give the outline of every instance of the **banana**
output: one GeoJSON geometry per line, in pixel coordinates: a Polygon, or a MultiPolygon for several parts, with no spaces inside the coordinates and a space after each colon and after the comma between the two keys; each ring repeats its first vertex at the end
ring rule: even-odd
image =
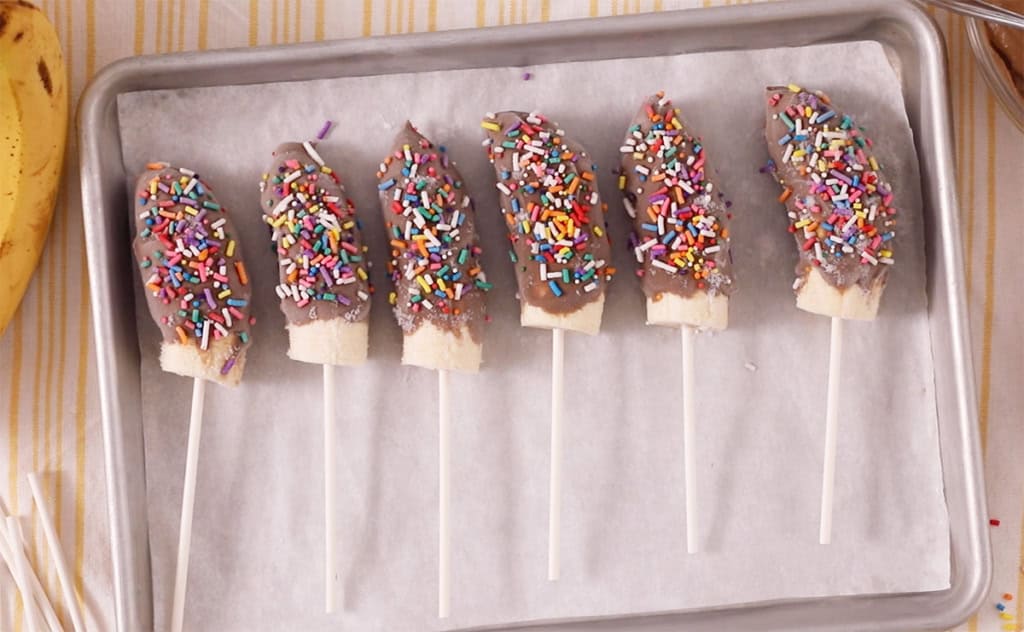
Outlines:
{"type": "Polygon", "coordinates": [[[57,34],[43,12],[29,3],[16,0],[0,0],[0,336],[14,315],[31,279],[45,244],[60,183],[67,132],[69,100],[64,62],[57,34]]]}

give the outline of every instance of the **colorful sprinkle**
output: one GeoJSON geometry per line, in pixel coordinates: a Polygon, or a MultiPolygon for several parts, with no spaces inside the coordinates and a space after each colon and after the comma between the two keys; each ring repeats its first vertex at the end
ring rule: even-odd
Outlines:
{"type": "Polygon", "coordinates": [[[660,92],[647,101],[627,131],[626,139],[620,149],[622,156],[622,188],[627,209],[635,219],[631,246],[637,262],[679,277],[691,284],[683,287],[703,289],[714,292],[726,290],[732,281],[723,269],[728,265],[729,232],[723,221],[726,211],[721,195],[706,173],[706,154],[701,140],[690,135],[679,116],[679,110],[660,92]]]}
{"type": "Polygon", "coordinates": [[[229,357],[220,369],[226,376],[248,342],[244,313],[239,311],[239,323],[222,316],[231,309],[248,307],[248,278],[242,261],[237,259],[226,211],[214,198],[195,172],[182,168],[173,168],[165,163],[149,163],[146,168],[152,172],[136,193],[139,235],[135,244],[143,280],[151,297],[166,307],[164,315],[157,320],[170,331],[164,338],[184,344],[193,343],[206,351],[214,341],[235,337],[229,357]]]}
{"type": "Polygon", "coordinates": [[[316,137],[318,141],[324,140],[333,126],[333,121],[327,120],[319,132],[316,137]]]}
{"type": "Polygon", "coordinates": [[[494,114],[488,114],[480,126],[492,132],[484,143],[498,178],[496,186],[502,196],[501,205],[513,247],[510,256],[514,262],[529,262],[528,274],[535,275],[530,282],[549,296],[557,298],[572,296],[594,292],[610,279],[614,271],[606,263],[607,242],[602,221],[594,221],[596,211],[604,212],[596,186],[595,166],[582,149],[567,140],[564,132],[539,113],[504,113],[512,121],[502,125],[494,114]]]}
{"type": "Polygon", "coordinates": [[[432,320],[454,320],[459,323],[468,322],[484,309],[482,293],[490,288],[479,262],[482,251],[476,242],[473,206],[458,172],[443,146],[437,147],[417,132],[410,124],[399,135],[398,146],[381,164],[378,173],[380,196],[391,248],[388,270],[396,289],[391,298],[404,331],[416,327],[409,314],[429,313],[432,320]]]}
{"type": "Polygon", "coordinates": [[[310,318],[332,316],[311,311],[318,307],[333,309],[347,318],[359,320],[365,313],[365,300],[359,296],[368,290],[366,269],[368,262],[353,204],[346,196],[340,179],[325,163],[311,142],[280,147],[274,172],[263,174],[260,184],[263,219],[272,229],[270,235],[279,262],[279,283],[275,290],[281,301],[289,301],[296,307],[310,309],[310,318]]]}
{"type": "Polygon", "coordinates": [[[778,200],[787,204],[791,230],[802,244],[810,243],[811,247],[805,249],[813,263],[835,274],[843,260],[870,267],[893,265],[893,249],[887,243],[895,237],[897,209],[892,206],[893,198],[892,188],[884,181],[876,157],[868,154],[874,145],[848,115],[838,117],[827,96],[820,92],[808,92],[791,83],[786,89],[770,89],[768,104],[773,119],[783,125],[769,125],[776,135],[769,134],[769,144],[776,143],[782,152],[781,161],[770,169],[784,189],[778,200]]]}
{"type": "MultiPolygon", "coordinates": [[[[1014,614],[1008,610],[1008,606],[1001,602],[996,602],[995,608],[999,614],[999,619],[1006,622],[1002,627],[1008,630],[1017,630],[1019,629],[1015,621],[1016,618],[1014,614]]],[[[1003,601],[1010,602],[1014,599],[1012,593],[1004,593],[1002,596],[1003,601]]]]}

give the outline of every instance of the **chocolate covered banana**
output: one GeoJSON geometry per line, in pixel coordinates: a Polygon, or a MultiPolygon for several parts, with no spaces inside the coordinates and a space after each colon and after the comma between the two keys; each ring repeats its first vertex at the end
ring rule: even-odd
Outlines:
{"type": "Polygon", "coordinates": [[[483,322],[485,317],[485,292],[490,289],[479,260],[481,252],[477,239],[474,207],[461,176],[443,146],[436,146],[407,122],[396,136],[392,149],[378,168],[378,187],[382,214],[391,248],[389,271],[393,286],[390,298],[398,322],[403,332],[403,364],[435,369],[477,372],[481,363],[483,322]]]}
{"type": "Polygon", "coordinates": [[[135,215],[136,235],[133,245],[150,312],[163,336],[160,359],[163,370],[180,375],[208,380],[228,385],[237,385],[242,377],[246,350],[251,342],[250,285],[237,236],[226,208],[220,205],[205,182],[193,170],[172,167],[166,163],[150,163],[137,182],[135,196],[135,215]]]}
{"type": "Polygon", "coordinates": [[[728,297],[733,285],[728,225],[731,216],[706,160],[706,150],[701,140],[691,134],[668,98],[659,93],[646,99],[631,123],[621,148],[622,164],[619,185],[623,192],[625,209],[633,221],[634,233],[631,245],[640,268],[641,282],[646,297],[647,323],[677,327],[687,325],[704,329],[721,330],[726,328],[728,320],[728,297]]]}
{"type": "Polygon", "coordinates": [[[610,246],[605,227],[605,213],[597,187],[596,166],[584,148],[567,137],[563,130],[539,113],[506,111],[487,115],[481,124],[485,131],[488,157],[494,167],[502,212],[508,229],[518,286],[522,326],[577,331],[591,335],[599,333],[605,297],[605,287],[614,272],[610,265],[610,246]]]}
{"type": "Polygon", "coordinates": [[[274,153],[274,162],[260,182],[262,218],[269,225],[279,265],[279,282],[276,288],[289,333],[289,358],[317,364],[354,365],[366,360],[368,349],[368,319],[370,308],[369,264],[354,207],[335,171],[326,164],[311,142],[281,144],[274,153]]]}
{"type": "Polygon", "coordinates": [[[870,140],[852,118],[838,109],[825,94],[791,86],[767,88],[767,115],[765,132],[775,178],[784,189],[778,200],[785,203],[790,224],[799,252],[795,286],[798,307],[810,312],[840,318],[874,320],[894,257],[897,216],[892,188],[886,181],[870,140]]]}

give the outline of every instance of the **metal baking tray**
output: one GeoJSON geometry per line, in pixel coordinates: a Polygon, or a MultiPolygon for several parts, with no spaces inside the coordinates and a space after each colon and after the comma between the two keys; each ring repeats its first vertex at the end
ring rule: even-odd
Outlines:
{"type": "Polygon", "coordinates": [[[937,27],[920,7],[907,1],[865,0],[855,3],[796,0],[752,5],[493,28],[347,40],[310,44],[139,57],[119,61],[99,72],[86,91],[79,110],[81,178],[102,415],[117,631],[124,632],[154,629],[140,391],[140,355],[132,302],[134,282],[125,209],[128,179],[123,171],[116,103],[119,94],[133,91],[261,83],[268,75],[278,81],[512,65],[531,66],[557,62],[794,46],[853,41],[879,41],[898,71],[921,170],[927,253],[927,280],[943,477],[950,522],[951,588],[936,592],[834,597],[740,604],[721,608],[516,625],[492,629],[581,630],[726,630],[947,629],[966,619],[982,602],[992,577],[977,419],[956,200],[949,97],[947,92],[944,43],[937,27]]]}

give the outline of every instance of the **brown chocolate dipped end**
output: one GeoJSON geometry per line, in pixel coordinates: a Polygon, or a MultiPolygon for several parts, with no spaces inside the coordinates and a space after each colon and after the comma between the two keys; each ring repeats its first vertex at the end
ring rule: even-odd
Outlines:
{"type": "Polygon", "coordinates": [[[274,160],[261,180],[261,212],[270,229],[272,242],[279,261],[279,283],[275,289],[280,300],[280,307],[290,325],[303,325],[311,322],[338,319],[352,323],[365,321],[369,317],[371,291],[368,272],[370,266],[355,209],[335,171],[325,163],[312,142],[281,144],[274,153],[274,160]]]}
{"type": "Polygon", "coordinates": [[[494,167],[501,199],[501,210],[506,220],[515,260],[515,269],[521,301],[552,315],[570,315],[603,299],[605,287],[614,272],[610,265],[610,247],[605,225],[605,210],[597,188],[596,167],[585,149],[539,113],[508,111],[487,116],[481,124],[486,131],[488,156],[494,167]]]}
{"type": "Polygon", "coordinates": [[[648,298],[658,302],[665,293],[687,298],[699,293],[706,293],[712,296],[727,295],[732,292],[733,278],[729,242],[730,212],[706,160],[706,151],[699,137],[694,137],[680,117],[679,111],[662,92],[646,99],[632,121],[620,150],[622,167],[620,183],[627,211],[633,220],[634,232],[631,243],[635,257],[641,266],[642,286],[648,298]]]}
{"type": "Polygon", "coordinates": [[[228,213],[197,174],[189,169],[172,167],[165,163],[151,163],[137,181],[133,205],[136,233],[133,245],[150,313],[161,332],[165,347],[185,351],[174,356],[195,358],[191,369],[188,362],[164,364],[165,370],[207,379],[216,377],[215,371],[237,383],[245,351],[251,341],[250,286],[240,244],[228,213]],[[207,366],[215,348],[218,367],[207,366]]]}
{"type": "Polygon", "coordinates": [[[795,86],[767,88],[766,139],[772,161],[772,173],[783,189],[778,201],[785,203],[790,225],[799,253],[797,289],[803,285],[812,269],[817,269],[825,281],[840,291],[857,285],[867,293],[884,284],[893,262],[897,220],[893,191],[885,179],[872,142],[856,124],[852,117],[837,109],[824,93],[807,91],[795,86]]]}
{"type": "Polygon", "coordinates": [[[480,344],[486,308],[485,293],[491,287],[481,266],[474,207],[458,169],[443,147],[436,146],[407,121],[397,134],[391,151],[381,164],[378,173],[381,209],[391,248],[389,272],[393,285],[392,301],[397,321],[407,336],[420,329],[425,322],[458,338],[467,333],[473,342],[480,344]]]}

